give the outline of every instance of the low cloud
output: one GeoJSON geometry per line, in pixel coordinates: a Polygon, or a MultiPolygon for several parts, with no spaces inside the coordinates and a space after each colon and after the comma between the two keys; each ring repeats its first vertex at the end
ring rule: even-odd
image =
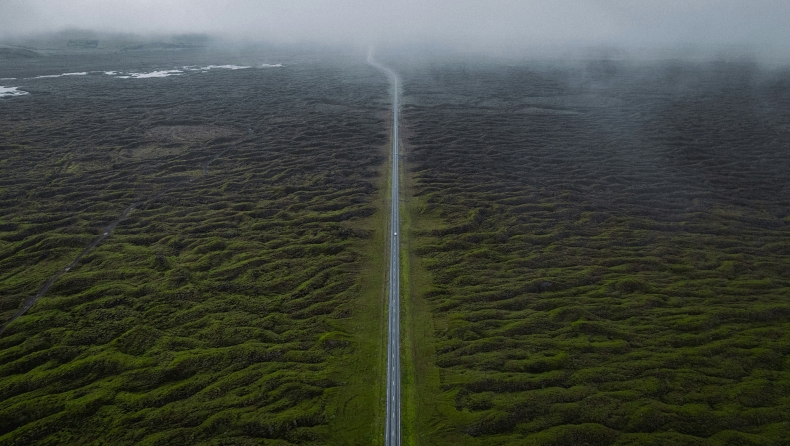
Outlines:
{"type": "Polygon", "coordinates": [[[112,32],[153,33],[206,33],[239,39],[251,39],[281,42],[321,42],[364,46],[377,43],[397,44],[436,43],[474,49],[512,49],[558,45],[668,46],[699,45],[730,45],[784,51],[790,41],[790,27],[785,23],[790,14],[790,2],[783,0],[664,0],[660,1],[604,0],[492,0],[482,1],[460,0],[257,0],[1,0],[0,5],[0,34],[6,37],[76,28],[112,32]]]}

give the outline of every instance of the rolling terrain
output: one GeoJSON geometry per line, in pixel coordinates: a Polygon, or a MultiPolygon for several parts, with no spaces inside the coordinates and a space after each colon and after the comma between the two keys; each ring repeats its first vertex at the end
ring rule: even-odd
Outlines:
{"type": "Polygon", "coordinates": [[[7,325],[0,341],[0,444],[218,444],[372,443],[382,432],[384,325],[384,212],[380,210],[387,152],[389,102],[386,79],[363,61],[282,54],[212,55],[201,52],[156,52],[131,55],[117,53],[53,56],[5,64],[0,75],[30,94],[0,101],[0,314],[5,322],[53,276],[56,280],[26,313],[7,325]],[[114,70],[148,72],[173,70],[187,65],[232,63],[252,68],[186,72],[168,77],[119,79],[102,72],[114,70]],[[30,79],[34,76],[87,71],[85,75],[30,79]],[[96,246],[73,262],[92,242],[96,246]]]}
{"type": "Polygon", "coordinates": [[[7,60],[0,71],[0,85],[26,93],[0,98],[0,318],[0,431],[0,444],[381,444],[385,427],[387,343],[387,241],[402,248],[402,350],[403,442],[408,444],[521,445],[779,445],[790,436],[790,94],[790,72],[743,63],[637,62],[594,61],[559,64],[388,60],[399,76],[402,171],[387,163],[394,117],[386,76],[360,58],[338,54],[142,50],[129,53],[87,51],[7,60]],[[391,168],[404,193],[388,224],[388,172],[391,168]]]}
{"type": "Polygon", "coordinates": [[[410,293],[404,369],[410,371],[406,410],[415,444],[524,445],[667,445],[780,445],[790,436],[790,197],[790,73],[742,63],[634,63],[606,61],[559,64],[436,63],[396,65],[403,80],[402,112],[408,195],[404,250],[408,250],[410,293]]]}

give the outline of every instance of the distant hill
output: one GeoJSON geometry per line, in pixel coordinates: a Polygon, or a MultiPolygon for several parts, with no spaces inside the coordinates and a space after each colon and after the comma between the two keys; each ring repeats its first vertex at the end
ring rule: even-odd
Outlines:
{"type": "Polygon", "coordinates": [[[20,48],[4,48],[0,47],[0,59],[21,59],[41,57],[42,55],[34,51],[26,49],[20,48]]]}
{"type": "Polygon", "coordinates": [[[67,44],[67,48],[89,49],[98,48],[99,40],[70,39],[67,44]]]}
{"type": "Polygon", "coordinates": [[[122,49],[126,51],[133,50],[166,50],[183,49],[194,48],[198,46],[194,45],[179,43],[152,42],[150,43],[143,43],[126,46],[122,49]]]}

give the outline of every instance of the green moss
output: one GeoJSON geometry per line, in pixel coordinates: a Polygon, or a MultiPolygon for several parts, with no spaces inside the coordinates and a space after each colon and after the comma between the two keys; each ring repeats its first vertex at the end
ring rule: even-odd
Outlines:
{"type": "MultiPolygon", "coordinates": [[[[697,66],[685,67],[706,81],[690,97],[665,87],[673,82],[624,66],[621,77],[636,83],[597,84],[594,91],[587,90],[581,74],[568,67],[433,64],[415,68],[404,75],[408,199],[411,297],[410,317],[415,375],[409,384],[417,394],[408,404],[413,423],[412,444],[667,444],[748,444],[758,438],[766,444],[781,444],[790,388],[786,370],[788,314],[784,307],[788,288],[787,225],[780,221],[790,202],[772,190],[789,180],[785,168],[740,170],[754,159],[742,147],[765,154],[786,167],[790,158],[767,140],[753,141],[735,128],[745,125],[762,135],[760,121],[719,106],[719,99],[748,104],[751,99],[726,69],[715,75],[697,66]],[[538,102],[579,114],[518,113],[538,102]],[[694,115],[707,117],[693,132],[699,143],[688,140],[688,124],[694,115]],[[463,107],[444,100],[451,94],[463,107]],[[578,97],[596,96],[581,105],[578,97]],[[617,97],[617,106],[605,101],[617,97]]],[[[787,112],[774,95],[759,94],[777,107],[770,119],[787,124],[787,112]]]]}
{"type": "Polygon", "coordinates": [[[34,111],[38,120],[3,120],[3,168],[0,247],[0,313],[6,319],[54,273],[62,270],[132,203],[140,203],[103,240],[57,281],[25,315],[10,324],[0,340],[0,410],[4,420],[0,443],[53,444],[109,443],[114,444],[373,444],[380,436],[381,354],[383,346],[383,213],[381,207],[387,122],[385,116],[386,80],[366,66],[328,63],[298,69],[284,78],[273,69],[179,77],[176,83],[120,92],[101,83],[94,92],[108,98],[130,94],[122,100],[90,101],[70,87],[43,100],[34,111]],[[273,85],[235,97],[235,86],[273,85]],[[301,100],[307,91],[316,99],[315,110],[306,111],[301,100]],[[324,102],[343,106],[343,113],[321,111],[324,102]],[[196,96],[204,98],[200,108],[184,106],[196,96]],[[68,108],[56,105],[68,97],[68,108]]]}

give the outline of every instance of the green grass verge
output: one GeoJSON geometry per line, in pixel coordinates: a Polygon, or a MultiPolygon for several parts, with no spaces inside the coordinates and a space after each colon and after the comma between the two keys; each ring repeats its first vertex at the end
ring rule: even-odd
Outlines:
{"type": "Polygon", "coordinates": [[[388,166],[383,166],[377,184],[378,194],[373,200],[378,210],[365,221],[364,228],[373,234],[362,252],[362,270],[360,274],[360,291],[353,304],[353,317],[344,323],[344,332],[351,334],[355,348],[344,360],[345,364],[339,367],[338,377],[345,384],[338,388],[337,398],[328,405],[327,412],[331,414],[329,425],[332,432],[331,444],[344,445],[377,445],[383,443],[385,412],[385,381],[380,378],[386,373],[386,329],[387,325],[386,302],[386,273],[388,269],[387,240],[387,213],[385,203],[388,192],[387,179],[388,166]]]}
{"type": "MultiPolygon", "coordinates": [[[[446,328],[447,321],[433,312],[424,297],[431,284],[431,275],[415,251],[417,234],[439,228],[441,224],[440,220],[424,212],[426,208],[424,199],[414,196],[414,181],[410,171],[414,166],[405,161],[402,171],[403,198],[402,246],[401,246],[403,293],[402,319],[403,323],[402,353],[403,363],[403,444],[416,446],[435,444],[438,440],[446,444],[468,444],[470,437],[459,434],[454,426],[466,420],[454,407],[452,396],[442,391],[441,370],[435,363],[435,343],[434,332],[446,328]]],[[[408,158],[409,145],[403,144],[404,148],[408,158]]]]}

